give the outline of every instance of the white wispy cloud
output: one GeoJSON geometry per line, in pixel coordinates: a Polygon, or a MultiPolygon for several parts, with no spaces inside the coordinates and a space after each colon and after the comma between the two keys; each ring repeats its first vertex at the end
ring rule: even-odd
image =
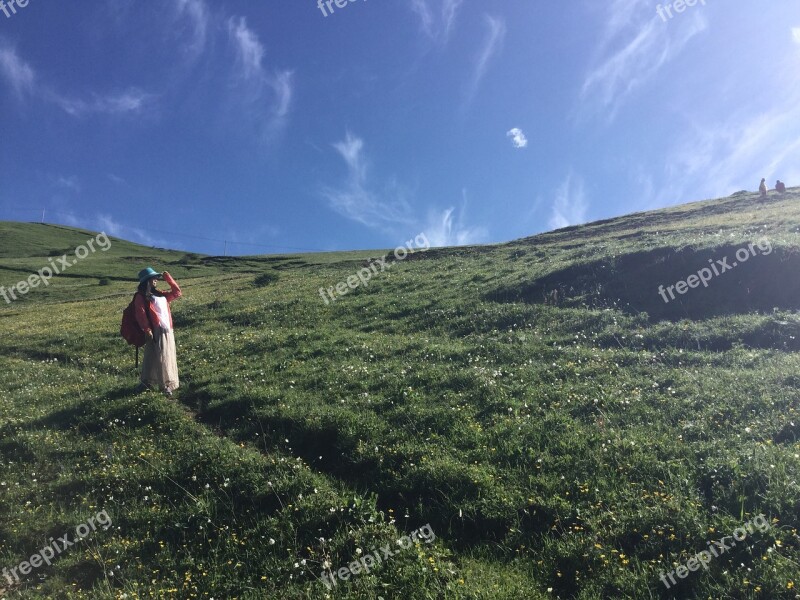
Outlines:
{"type": "Polygon", "coordinates": [[[432,247],[456,246],[477,244],[485,242],[488,238],[488,232],[486,228],[469,226],[464,223],[467,202],[466,190],[462,190],[462,203],[461,210],[457,212],[454,206],[440,211],[431,211],[423,230],[432,247]]]}
{"type": "Polygon", "coordinates": [[[800,27],[798,27],[792,29],[792,36],[795,43],[800,44],[800,27]]]}
{"type": "Polygon", "coordinates": [[[527,147],[528,141],[524,133],[521,129],[517,128],[513,128],[506,133],[507,137],[511,138],[512,143],[515,148],[519,149],[527,147]]]}
{"type": "Polygon", "coordinates": [[[293,73],[289,71],[281,71],[275,75],[275,77],[270,80],[270,84],[274,92],[275,96],[274,114],[279,118],[283,118],[288,114],[291,104],[293,93],[293,73]]]}
{"type": "Polygon", "coordinates": [[[55,181],[56,185],[62,188],[69,189],[75,192],[80,192],[80,183],[78,177],[73,175],[71,176],[63,176],[59,176],[55,181]]]}
{"type": "MultiPolygon", "coordinates": [[[[76,227],[80,227],[84,222],[72,213],[67,213],[59,212],[59,221],[69,226],[76,227]]],[[[92,228],[86,227],[90,230],[92,228]]]]}
{"type": "Polygon", "coordinates": [[[346,217],[370,227],[383,228],[398,225],[411,225],[413,221],[410,216],[411,209],[402,192],[397,185],[391,185],[382,193],[376,192],[368,178],[368,167],[364,152],[364,143],[362,139],[347,132],[345,139],[332,145],[345,163],[348,171],[346,184],[337,188],[325,188],[322,192],[333,210],[346,217]]]}
{"type": "Polygon", "coordinates": [[[444,38],[447,39],[454,25],[457,14],[460,7],[464,0],[443,0],[442,5],[442,19],[444,38]]]}
{"type": "Polygon", "coordinates": [[[235,75],[237,86],[245,92],[241,99],[249,109],[251,118],[262,124],[262,132],[268,139],[284,126],[290,110],[293,96],[293,83],[294,73],[290,70],[278,70],[270,73],[263,64],[265,52],[264,48],[255,32],[249,28],[244,17],[231,17],[228,21],[228,33],[236,51],[236,60],[237,70],[235,75]]]}
{"type": "Polygon", "coordinates": [[[452,30],[460,7],[464,0],[411,0],[410,6],[412,11],[418,16],[423,34],[430,39],[445,42],[449,39],[452,30]]]}
{"type": "Polygon", "coordinates": [[[67,97],[49,90],[44,96],[74,117],[80,117],[90,114],[106,114],[110,115],[141,112],[148,104],[154,100],[155,96],[135,87],[120,93],[101,94],[92,93],[90,99],[76,98],[67,97]]]}
{"type": "Polygon", "coordinates": [[[800,92],[789,95],[786,102],[766,113],[752,114],[742,111],[723,121],[699,127],[686,134],[673,150],[667,163],[666,179],[673,184],[668,188],[676,197],[671,200],[687,200],[724,195],[742,189],[755,189],[761,177],[785,179],[789,181],[800,176],[800,169],[796,166],[800,160],[800,92]]]}
{"type": "Polygon", "coordinates": [[[36,76],[34,71],[30,65],[20,58],[15,49],[4,45],[0,45],[0,73],[12,88],[17,96],[21,98],[25,95],[32,93],[35,85],[36,76]]]}
{"type": "Polygon", "coordinates": [[[650,0],[613,0],[605,5],[598,5],[605,8],[605,19],[600,46],[601,51],[607,49],[608,45],[613,43],[620,34],[631,28],[638,28],[650,17],[656,14],[650,0]]]}
{"type": "MultiPolygon", "coordinates": [[[[210,21],[209,9],[204,0],[176,0],[175,8],[177,18],[185,20],[188,24],[187,40],[183,46],[183,52],[192,58],[195,58],[202,54],[206,46],[210,21]]],[[[185,33],[181,27],[178,33],[185,33]]]]}
{"type": "Polygon", "coordinates": [[[126,226],[121,224],[109,215],[101,214],[95,218],[96,227],[100,230],[109,235],[137,243],[149,246],[169,248],[175,245],[171,246],[169,241],[157,239],[148,234],[146,230],[138,228],[126,226]]]}
{"type": "Polygon", "coordinates": [[[677,22],[668,27],[652,11],[652,7],[643,0],[616,0],[609,7],[603,36],[595,58],[584,80],[581,93],[581,100],[591,108],[590,112],[605,111],[612,120],[626,98],[657,75],[660,69],[679,55],[691,39],[706,30],[708,26],[703,13],[698,11],[685,15],[677,22]]]}
{"type": "Polygon", "coordinates": [[[433,246],[448,246],[480,243],[486,240],[488,234],[485,228],[468,226],[464,223],[466,208],[466,192],[464,192],[461,210],[450,207],[443,210],[431,208],[428,212],[425,220],[416,218],[405,189],[394,180],[382,186],[375,183],[370,175],[364,140],[348,132],[343,140],[332,145],[347,167],[347,179],[344,185],[335,188],[329,187],[323,189],[322,194],[332,209],[345,217],[374,229],[378,229],[395,236],[407,235],[409,231],[423,231],[433,246]]]}
{"type": "Polygon", "coordinates": [[[247,25],[245,17],[231,17],[228,22],[228,31],[237,48],[237,59],[241,77],[245,80],[259,82],[264,79],[264,72],[262,68],[262,61],[264,54],[264,49],[257,36],[247,25]]]}
{"type": "Polygon", "coordinates": [[[101,227],[101,230],[112,236],[125,238],[124,231],[127,228],[118,223],[110,215],[98,215],[97,220],[101,227]]]}
{"type": "Polygon", "coordinates": [[[485,15],[486,34],[479,52],[476,57],[473,67],[473,74],[467,90],[465,101],[465,106],[471,102],[479,87],[481,82],[487,71],[490,61],[501,49],[506,33],[506,29],[505,20],[500,17],[493,17],[489,15],[485,15]]]}
{"type": "Polygon", "coordinates": [[[578,177],[570,174],[557,191],[548,225],[554,229],[585,223],[588,206],[586,199],[583,181],[578,177]]]}
{"type": "MultiPolygon", "coordinates": [[[[741,88],[749,90],[726,105],[715,99],[714,110],[689,104],[681,115],[683,123],[670,138],[657,168],[653,163],[641,164],[635,159],[628,165],[640,202],[633,209],[657,208],[682,202],[725,196],[740,190],[756,190],[761,177],[765,177],[771,187],[778,178],[790,185],[800,184],[800,80],[785,75],[800,70],[800,52],[785,52],[779,59],[763,60],[756,56],[753,63],[760,66],[760,81],[755,91],[746,87],[753,77],[749,72],[741,78],[741,88]]],[[[722,87],[716,79],[707,82],[713,90],[722,87]]],[[[743,52],[749,57],[754,51],[749,49],[743,52]]],[[[724,71],[719,76],[728,78],[724,71]]]]}
{"type": "Polygon", "coordinates": [[[123,92],[109,93],[104,94],[92,92],[89,99],[67,96],[53,89],[45,83],[39,81],[33,68],[18,55],[15,49],[5,46],[0,46],[0,74],[11,86],[19,97],[26,96],[33,97],[56,105],[69,114],[77,117],[92,113],[121,114],[141,111],[155,96],[137,88],[131,88],[123,92]]]}
{"type": "Polygon", "coordinates": [[[410,6],[412,10],[420,18],[420,26],[424,34],[431,38],[435,37],[434,22],[434,16],[428,0],[411,0],[410,6]]]}

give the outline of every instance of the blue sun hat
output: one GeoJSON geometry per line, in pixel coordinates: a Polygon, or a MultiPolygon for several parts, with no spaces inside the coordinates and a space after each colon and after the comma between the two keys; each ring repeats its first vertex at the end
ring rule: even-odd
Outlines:
{"type": "Polygon", "coordinates": [[[138,274],[140,284],[155,277],[161,278],[161,274],[156,271],[151,267],[147,267],[146,269],[141,270],[138,274]]]}

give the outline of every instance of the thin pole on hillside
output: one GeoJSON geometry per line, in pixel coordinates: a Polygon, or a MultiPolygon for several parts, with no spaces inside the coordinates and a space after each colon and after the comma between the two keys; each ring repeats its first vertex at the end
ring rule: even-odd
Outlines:
{"type": "Polygon", "coordinates": [[[224,256],[227,256],[227,240],[224,240],[224,256]]]}
{"type": "Polygon", "coordinates": [[[45,208],[42,209],[42,214],[41,223],[44,224],[45,218],[45,208]]]}

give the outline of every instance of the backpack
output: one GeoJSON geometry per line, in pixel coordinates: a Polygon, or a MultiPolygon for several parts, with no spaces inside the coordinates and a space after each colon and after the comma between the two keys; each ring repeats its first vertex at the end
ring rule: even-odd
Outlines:
{"type": "Polygon", "coordinates": [[[120,335],[131,345],[136,346],[136,365],[138,369],[138,348],[144,346],[147,341],[145,333],[141,328],[138,323],[135,316],[135,301],[136,295],[141,293],[137,291],[129,304],[123,311],[120,331],[120,335]]]}

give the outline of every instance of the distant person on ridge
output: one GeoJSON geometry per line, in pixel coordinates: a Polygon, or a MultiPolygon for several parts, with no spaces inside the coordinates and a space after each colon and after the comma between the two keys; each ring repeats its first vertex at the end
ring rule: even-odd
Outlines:
{"type": "Polygon", "coordinates": [[[786,187],[784,183],[779,180],[777,180],[775,186],[775,190],[779,193],[785,193],[786,189],[786,187]]]}
{"type": "Polygon", "coordinates": [[[765,178],[762,178],[759,188],[760,196],[760,198],[766,198],[767,196],[767,187],[765,182],[765,178]]]}
{"type": "Polygon", "coordinates": [[[134,300],[136,320],[147,337],[144,352],[138,392],[153,388],[158,388],[170,397],[179,384],[173,324],[169,304],[182,295],[180,288],[168,272],[159,273],[148,267],[138,273],[139,282],[138,291],[134,300]],[[162,278],[171,287],[167,293],[157,289],[157,281],[162,278]]]}

